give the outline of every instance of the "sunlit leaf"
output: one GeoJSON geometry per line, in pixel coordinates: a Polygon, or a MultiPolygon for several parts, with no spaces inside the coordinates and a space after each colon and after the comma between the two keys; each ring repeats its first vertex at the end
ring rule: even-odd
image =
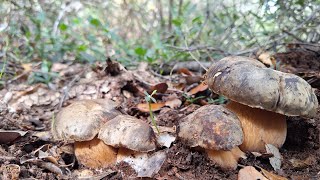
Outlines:
{"type": "Polygon", "coordinates": [[[183,21],[184,20],[178,18],[176,19],[172,19],[172,22],[175,26],[180,27],[182,25],[183,21]]]}
{"type": "Polygon", "coordinates": [[[101,25],[101,23],[98,19],[94,18],[90,20],[90,24],[93,25],[97,27],[101,25]]]}
{"type": "Polygon", "coordinates": [[[138,55],[143,56],[145,56],[146,52],[147,54],[147,49],[141,48],[143,47],[139,47],[135,49],[135,53],[138,55]]]}
{"type": "MultiPolygon", "coordinates": [[[[137,105],[137,108],[142,112],[149,112],[149,107],[148,103],[141,103],[137,105]]],[[[165,103],[151,103],[151,111],[157,111],[161,109],[161,108],[165,106],[165,103]]]]}
{"type": "Polygon", "coordinates": [[[66,24],[62,23],[59,25],[59,29],[62,31],[66,31],[68,28],[68,26],[66,24]]]}

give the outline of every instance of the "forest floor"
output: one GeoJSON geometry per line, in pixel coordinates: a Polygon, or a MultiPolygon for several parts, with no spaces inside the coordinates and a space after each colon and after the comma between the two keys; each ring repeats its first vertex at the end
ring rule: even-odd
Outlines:
{"type": "MultiPolygon", "coordinates": [[[[52,67],[52,73],[60,74],[49,83],[28,84],[27,77],[32,74],[36,77],[42,75],[37,73],[40,69],[39,64],[27,64],[21,65],[21,72],[7,81],[0,93],[0,179],[107,179],[135,179],[137,174],[130,164],[122,162],[110,167],[99,169],[88,168],[78,163],[73,153],[72,146],[62,142],[53,141],[50,135],[51,121],[59,110],[73,102],[82,99],[96,99],[100,98],[111,99],[121,104],[124,111],[128,114],[143,120],[151,124],[148,111],[137,104],[146,104],[144,90],[150,93],[154,90],[159,91],[154,97],[158,100],[152,109],[155,113],[157,126],[176,139],[167,147],[160,147],[155,150],[165,152],[166,157],[159,171],[155,172],[152,178],[159,179],[236,179],[240,169],[245,166],[253,166],[264,170],[273,174],[290,179],[320,179],[320,130],[320,109],[317,118],[309,119],[298,117],[287,117],[288,127],[287,139],[283,147],[279,149],[282,157],[280,170],[275,171],[269,161],[269,156],[259,155],[246,152],[247,159],[241,159],[238,168],[234,170],[223,170],[213,162],[208,159],[204,153],[188,147],[176,136],[176,129],[181,119],[203,105],[210,103],[224,103],[224,99],[219,99],[218,95],[211,93],[201,82],[202,74],[184,69],[173,71],[172,75],[160,75],[143,62],[134,70],[126,70],[116,63],[110,62],[98,63],[93,66],[79,64],[55,63],[52,67]]],[[[300,69],[298,75],[310,74],[310,68],[300,69]]],[[[318,74],[312,77],[315,83],[319,79],[319,69],[311,72],[318,74]]],[[[316,91],[319,99],[319,86],[315,84],[316,91]]],[[[310,61],[307,59],[300,59],[300,61],[310,61]]],[[[313,62],[320,62],[319,58],[313,62]]],[[[316,66],[309,62],[309,66],[316,66]]]]}

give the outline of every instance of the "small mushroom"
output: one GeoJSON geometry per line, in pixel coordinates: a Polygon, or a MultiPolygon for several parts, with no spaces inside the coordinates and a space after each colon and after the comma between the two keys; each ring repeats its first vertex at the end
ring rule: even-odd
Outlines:
{"type": "Polygon", "coordinates": [[[220,166],[225,169],[235,169],[239,158],[244,156],[244,154],[237,146],[243,143],[243,134],[240,122],[238,118],[234,113],[227,109],[222,106],[214,105],[207,105],[198,109],[191,114],[182,119],[179,123],[179,130],[178,135],[181,139],[185,140],[187,144],[191,147],[199,147],[205,149],[206,152],[209,158],[215,162],[220,166]]]}
{"type": "Polygon", "coordinates": [[[304,80],[296,75],[285,73],[268,68],[258,61],[247,57],[232,56],[224,58],[211,66],[207,73],[206,82],[211,90],[218,94],[222,94],[231,100],[226,107],[237,114],[241,122],[244,134],[244,142],[239,148],[244,151],[265,151],[265,144],[272,144],[279,148],[285,143],[287,129],[285,115],[290,116],[295,116],[314,117],[317,111],[318,103],[315,93],[311,86],[304,80]]]}
{"type": "Polygon", "coordinates": [[[105,123],[101,128],[98,138],[104,141],[105,144],[118,148],[124,148],[138,152],[147,152],[155,150],[156,146],[156,142],[155,135],[153,130],[147,123],[140,120],[134,117],[127,115],[120,115],[105,123]]]}
{"type": "Polygon", "coordinates": [[[74,143],[75,150],[75,154],[79,162],[84,165],[90,167],[102,167],[107,166],[116,162],[117,154],[117,150],[111,146],[106,145],[100,140],[96,138],[101,126],[106,122],[112,119],[121,113],[115,109],[116,105],[113,101],[109,100],[101,99],[96,100],[83,100],[75,102],[61,110],[53,121],[51,130],[54,140],[61,140],[70,143],[74,143]]]}

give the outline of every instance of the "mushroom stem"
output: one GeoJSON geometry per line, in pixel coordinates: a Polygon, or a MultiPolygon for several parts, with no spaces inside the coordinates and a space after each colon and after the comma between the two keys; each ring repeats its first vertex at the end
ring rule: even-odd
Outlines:
{"type": "Polygon", "coordinates": [[[279,148],[284,144],[286,137],[287,131],[287,127],[286,120],[285,116],[280,114],[265,110],[257,108],[253,108],[233,101],[231,101],[225,106],[230,110],[237,114],[237,115],[240,120],[242,127],[244,135],[244,139],[243,143],[239,146],[242,151],[250,151],[252,152],[265,151],[265,144],[271,144],[279,148]]]}
{"type": "Polygon", "coordinates": [[[98,139],[99,138],[94,138],[93,140],[80,142],[75,142],[74,146],[75,148],[75,154],[79,163],[92,168],[99,168],[108,166],[116,163],[117,157],[117,149],[113,148],[112,146],[106,145],[103,141],[98,139]]]}
{"type": "Polygon", "coordinates": [[[239,158],[246,158],[245,153],[240,150],[239,147],[235,147],[229,151],[217,150],[211,150],[207,149],[206,152],[209,158],[221,167],[221,168],[226,169],[236,169],[237,167],[238,162],[239,158]]]}

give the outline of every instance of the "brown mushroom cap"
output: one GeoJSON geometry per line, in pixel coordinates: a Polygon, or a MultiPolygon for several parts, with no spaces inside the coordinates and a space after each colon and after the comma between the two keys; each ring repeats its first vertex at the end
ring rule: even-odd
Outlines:
{"type": "Polygon", "coordinates": [[[156,148],[155,139],[155,135],[152,128],[146,123],[138,119],[128,115],[120,115],[105,123],[101,129],[99,133],[98,138],[104,141],[108,145],[119,148],[122,147],[132,150],[140,152],[148,152],[153,150],[156,148]]]}
{"type": "Polygon", "coordinates": [[[209,86],[215,93],[224,95],[234,101],[253,107],[267,110],[290,116],[297,116],[314,117],[317,111],[318,103],[315,93],[311,86],[303,79],[295,75],[281,72],[266,67],[260,62],[250,58],[235,56],[231,56],[222,59],[213,65],[208,71],[206,80],[209,86]]]}
{"type": "Polygon", "coordinates": [[[186,141],[190,147],[201,147],[205,149],[218,150],[230,150],[239,145],[243,142],[243,134],[242,130],[241,125],[238,118],[234,113],[227,109],[222,106],[216,105],[207,105],[198,109],[191,114],[182,119],[179,125],[179,131],[178,136],[186,141]]]}
{"type": "Polygon", "coordinates": [[[57,115],[55,119],[52,123],[52,133],[55,140],[63,140],[67,142],[82,141],[87,141],[93,139],[98,133],[103,123],[117,116],[120,112],[115,109],[116,103],[110,100],[102,99],[98,99],[96,100],[83,100],[75,102],[68,106],[62,109],[57,115]]]}

